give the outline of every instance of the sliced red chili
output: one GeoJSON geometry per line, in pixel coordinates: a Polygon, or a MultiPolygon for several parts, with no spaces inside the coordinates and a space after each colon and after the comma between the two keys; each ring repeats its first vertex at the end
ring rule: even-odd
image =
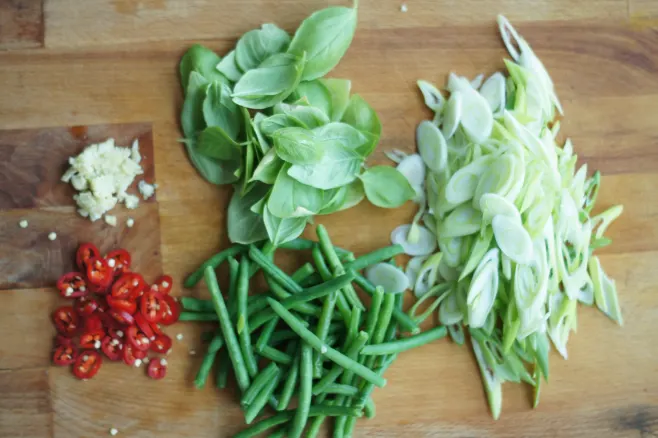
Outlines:
{"type": "Polygon", "coordinates": [[[98,294],[99,295],[103,295],[107,294],[110,290],[111,283],[107,285],[102,286],[96,285],[92,283],[87,284],[87,289],[92,293],[98,294]]]}
{"type": "Polygon", "coordinates": [[[147,352],[136,349],[133,345],[129,343],[125,343],[123,349],[123,354],[122,358],[125,363],[130,366],[137,366],[141,365],[141,361],[147,354],[147,352]],[[136,361],[139,360],[139,362],[136,361]]]}
{"type": "Polygon", "coordinates": [[[140,311],[146,321],[153,323],[157,323],[163,318],[162,303],[165,295],[155,292],[153,289],[141,296],[140,305],[140,311]]]}
{"type": "Polygon", "coordinates": [[[162,275],[155,281],[151,287],[154,290],[163,294],[168,294],[171,292],[173,281],[171,277],[167,275],[162,275]]]}
{"type": "Polygon", "coordinates": [[[108,263],[114,270],[114,272],[118,274],[121,273],[129,272],[131,264],[131,256],[126,250],[122,249],[117,249],[108,253],[106,256],[108,263]]]}
{"type": "Polygon", "coordinates": [[[58,332],[63,335],[71,337],[79,331],[80,327],[80,317],[71,306],[64,306],[55,310],[52,315],[53,321],[58,332]]]}
{"type": "Polygon", "coordinates": [[[165,334],[164,333],[159,324],[155,323],[151,323],[149,324],[155,335],[165,334]]]}
{"type": "Polygon", "coordinates": [[[118,299],[114,298],[110,295],[107,295],[106,298],[108,304],[111,309],[124,311],[132,315],[136,312],[137,308],[137,304],[133,301],[128,299],[118,299]]]}
{"type": "Polygon", "coordinates": [[[141,275],[136,273],[124,273],[116,280],[112,287],[111,294],[113,298],[122,299],[137,299],[143,292],[146,286],[146,283],[141,275]]]}
{"type": "Polygon", "coordinates": [[[63,275],[57,282],[57,288],[60,292],[60,295],[66,298],[75,298],[83,296],[89,293],[88,287],[83,275],[78,272],[70,272],[63,275]]]}
{"type": "Polygon", "coordinates": [[[147,322],[143,315],[140,312],[134,315],[135,322],[137,326],[149,339],[153,340],[155,334],[149,322],[147,322]]]}
{"type": "Polygon", "coordinates": [[[92,332],[100,330],[103,330],[104,326],[106,325],[104,319],[104,314],[95,313],[84,318],[84,332],[92,332]]]}
{"type": "Polygon", "coordinates": [[[84,316],[93,314],[99,307],[99,301],[92,297],[79,297],[74,303],[74,308],[79,314],[84,316]]]}
{"type": "Polygon", "coordinates": [[[120,326],[113,318],[109,318],[112,319],[117,326],[108,328],[108,335],[113,338],[122,340],[124,337],[126,328],[120,326]]]}
{"type": "Polygon", "coordinates": [[[137,328],[137,326],[133,325],[126,330],[126,336],[127,342],[131,343],[135,348],[142,351],[146,351],[150,348],[151,340],[142,331],[137,328]]]}
{"type": "Polygon", "coordinates": [[[80,353],[75,361],[73,368],[73,373],[78,379],[86,380],[95,376],[99,369],[102,363],[102,356],[98,351],[92,350],[85,350],[80,353]]]}
{"type": "Polygon", "coordinates": [[[112,309],[107,313],[118,322],[123,325],[131,325],[134,323],[134,319],[132,315],[130,313],[120,310],[112,309]]]}
{"type": "Polygon", "coordinates": [[[121,360],[123,356],[123,342],[116,338],[109,336],[105,336],[102,341],[102,351],[110,360],[115,361],[121,360]]]}
{"type": "Polygon", "coordinates": [[[158,380],[163,378],[166,376],[167,368],[167,363],[166,359],[162,358],[154,358],[150,360],[148,367],[147,374],[152,378],[158,380]]]}
{"type": "Polygon", "coordinates": [[[170,325],[178,321],[180,314],[180,307],[173,297],[169,295],[162,295],[162,299],[160,303],[160,308],[162,315],[160,323],[164,325],[170,325]]]}
{"type": "Polygon", "coordinates": [[[151,343],[150,349],[156,353],[167,354],[171,348],[172,344],[172,339],[165,334],[156,335],[155,339],[151,343]]]}
{"type": "Polygon", "coordinates": [[[81,271],[85,272],[86,270],[87,264],[90,259],[100,257],[100,252],[94,244],[90,243],[82,243],[78,248],[76,254],[76,264],[81,271]]]}
{"type": "Polygon", "coordinates": [[[54,352],[53,357],[53,361],[55,365],[65,366],[70,365],[75,362],[78,356],[78,352],[76,348],[72,345],[61,345],[57,346],[54,352]]]}
{"type": "Polygon", "coordinates": [[[87,332],[83,333],[80,338],[80,347],[84,349],[100,349],[102,345],[102,340],[106,335],[104,330],[94,330],[96,331],[87,332]]]}
{"type": "Polygon", "coordinates": [[[58,334],[55,338],[55,346],[69,346],[74,345],[74,341],[72,338],[68,337],[58,334]]]}
{"type": "Polygon", "coordinates": [[[96,257],[90,259],[87,264],[87,278],[90,283],[100,287],[108,287],[111,283],[114,277],[114,273],[112,268],[110,268],[106,260],[102,258],[96,257]]]}

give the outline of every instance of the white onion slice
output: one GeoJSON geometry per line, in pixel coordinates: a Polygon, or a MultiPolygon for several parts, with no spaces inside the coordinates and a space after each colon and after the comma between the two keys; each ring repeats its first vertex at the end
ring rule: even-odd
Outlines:
{"type": "Polygon", "coordinates": [[[480,93],[485,99],[494,113],[505,108],[506,91],[505,84],[505,78],[500,72],[496,72],[486,80],[479,90],[480,93]]]}
{"type": "Polygon", "coordinates": [[[426,81],[422,80],[418,80],[417,84],[424,98],[426,106],[438,114],[442,111],[445,104],[445,99],[438,89],[432,84],[426,81]]]}
{"type": "Polygon", "coordinates": [[[423,263],[427,260],[428,256],[417,256],[411,258],[407,264],[406,268],[405,273],[409,279],[411,285],[415,285],[418,275],[422,268],[423,263]]]}
{"type": "Polygon", "coordinates": [[[426,259],[419,272],[413,287],[414,287],[414,292],[417,297],[420,297],[427,293],[437,282],[439,273],[439,266],[443,258],[443,254],[439,252],[426,259]]]}
{"type": "Polygon", "coordinates": [[[391,242],[394,244],[401,244],[406,254],[413,256],[424,256],[432,254],[437,249],[437,243],[435,235],[425,227],[421,225],[416,225],[417,228],[418,238],[416,243],[409,242],[407,238],[411,225],[399,225],[391,234],[391,242]]]}
{"type": "Polygon", "coordinates": [[[475,90],[471,88],[461,90],[462,96],[461,125],[469,138],[475,142],[480,143],[487,139],[491,134],[493,127],[493,116],[492,111],[486,99],[475,90]]]}
{"type": "Polygon", "coordinates": [[[434,172],[441,173],[447,168],[448,162],[448,151],[446,141],[443,135],[436,125],[429,121],[424,121],[419,124],[416,134],[417,145],[419,153],[427,167],[434,172]]]}
{"type": "Polygon", "coordinates": [[[446,140],[450,139],[454,135],[461,120],[462,114],[462,92],[457,91],[452,93],[446,105],[444,112],[444,117],[442,123],[442,132],[446,140]]]}
{"type": "Polygon", "coordinates": [[[390,293],[402,293],[411,286],[408,278],[402,270],[388,263],[380,263],[369,267],[366,271],[366,278],[376,286],[382,286],[385,292],[390,293]]]}
{"type": "Polygon", "coordinates": [[[531,260],[533,256],[533,252],[532,241],[529,234],[523,227],[521,222],[512,217],[501,215],[496,215],[492,221],[492,225],[496,241],[502,252],[506,255],[513,261],[520,264],[528,264],[531,260]]]}

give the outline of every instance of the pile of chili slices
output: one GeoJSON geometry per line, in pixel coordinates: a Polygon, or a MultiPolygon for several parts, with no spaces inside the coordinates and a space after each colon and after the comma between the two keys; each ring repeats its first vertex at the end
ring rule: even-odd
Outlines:
{"type": "Polygon", "coordinates": [[[90,243],[82,243],[76,253],[76,264],[79,271],[65,274],[58,280],[57,287],[62,297],[73,300],[72,305],[61,306],[51,315],[58,334],[55,339],[54,364],[64,366],[73,365],[72,372],[78,379],[87,380],[96,375],[103,361],[102,352],[109,361],[122,361],[131,366],[139,367],[143,364],[148,364],[147,373],[151,378],[160,379],[166,375],[167,361],[161,357],[147,357],[149,352],[167,355],[172,345],[172,339],[161,331],[161,325],[171,325],[179,319],[180,308],[176,300],[169,295],[172,287],[172,278],[167,275],[160,276],[152,285],[148,285],[142,275],[131,271],[131,256],[125,249],[117,249],[102,257],[97,247],[90,243]]]}

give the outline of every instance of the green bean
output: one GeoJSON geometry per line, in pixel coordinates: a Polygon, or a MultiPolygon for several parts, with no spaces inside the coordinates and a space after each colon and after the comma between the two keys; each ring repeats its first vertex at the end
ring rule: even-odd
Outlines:
{"type": "Polygon", "coordinates": [[[222,348],[219,353],[219,360],[217,366],[217,371],[216,386],[221,389],[225,388],[227,384],[230,361],[227,350],[222,348]]]}
{"type": "Polygon", "coordinates": [[[379,344],[383,342],[387,330],[391,322],[393,310],[395,306],[395,294],[385,293],[381,310],[373,333],[371,339],[371,344],[379,344]]]}
{"type": "Polygon", "coordinates": [[[355,271],[360,271],[367,267],[387,260],[404,253],[404,249],[400,244],[394,245],[378,249],[368,254],[358,257],[352,262],[346,263],[344,267],[347,269],[351,269],[355,271]]]}
{"type": "Polygon", "coordinates": [[[237,245],[220,252],[216,254],[202,264],[195,272],[191,274],[184,280],[184,288],[193,288],[204,276],[205,269],[208,267],[215,269],[229,257],[237,255],[246,250],[245,246],[237,245]]]}
{"type": "Polygon", "coordinates": [[[273,377],[267,382],[265,386],[258,394],[251,404],[247,408],[245,414],[245,423],[250,424],[258,416],[270,399],[274,392],[279,382],[281,375],[280,370],[277,370],[273,377]]]}
{"type": "Polygon", "coordinates": [[[285,438],[286,434],[286,430],[285,428],[281,428],[269,434],[268,438],[285,438]]]}
{"type": "Polygon", "coordinates": [[[258,373],[258,365],[253,352],[250,334],[248,319],[247,305],[249,289],[249,258],[243,257],[240,262],[236,291],[237,313],[237,332],[241,350],[244,358],[246,367],[249,374],[253,379],[258,373]]]}
{"type": "MultiPolygon", "coordinates": [[[[332,314],[333,314],[336,302],[338,291],[334,291],[332,294],[325,298],[322,309],[322,311],[317,324],[315,333],[321,343],[324,344],[327,336],[332,314]]],[[[313,375],[316,377],[320,377],[323,370],[322,352],[317,352],[315,360],[313,362],[313,375]]]]}
{"type": "MultiPolygon", "coordinates": [[[[337,255],[332,244],[326,229],[323,225],[319,225],[316,229],[316,233],[319,239],[319,245],[334,275],[342,275],[345,271],[344,267],[337,255]]],[[[358,297],[351,284],[349,284],[342,288],[343,293],[351,306],[360,308],[365,311],[365,308],[358,297]]]]}
{"type": "Polygon", "coordinates": [[[376,415],[376,406],[374,402],[370,396],[366,401],[366,403],[364,407],[364,412],[366,417],[370,419],[374,418],[376,415]]]}
{"type": "Polygon", "coordinates": [[[313,349],[322,353],[330,360],[345,368],[349,368],[356,374],[368,381],[376,384],[377,386],[382,387],[386,385],[386,380],[374,372],[336,350],[323,344],[322,341],[303,325],[301,321],[278,302],[272,299],[268,298],[268,302],[272,308],[290,327],[294,331],[305,341],[310,344],[313,349]]]}
{"type": "Polygon", "coordinates": [[[384,297],[384,290],[382,286],[377,286],[372,297],[371,305],[367,315],[366,320],[365,331],[371,335],[374,334],[375,327],[378,320],[382,304],[384,297]]]}
{"type": "Polygon", "coordinates": [[[358,388],[352,385],[348,384],[341,384],[333,383],[328,385],[324,391],[324,393],[330,394],[334,394],[346,396],[354,396],[358,394],[358,388]]]}
{"type": "Polygon", "coordinates": [[[183,309],[184,310],[194,312],[214,312],[214,307],[211,300],[204,300],[192,297],[179,297],[179,300],[183,309]]]}
{"type": "MultiPolygon", "coordinates": [[[[396,307],[393,311],[393,316],[400,327],[401,331],[408,332],[413,334],[418,333],[420,329],[417,323],[400,309],[396,307]]],[[[371,282],[358,273],[355,278],[355,283],[361,287],[364,292],[371,296],[374,294],[375,286],[371,282]]]]}
{"type": "MultiPolygon", "coordinates": [[[[282,342],[298,338],[297,334],[291,330],[279,330],[274,332],[270,338],[269,343],[270,346],[274,346],[279,344],[282,342]]],[[[277,316],[277,322],[279,319],[277,316]]]]}
{"type": "Polygon", "coordinates": [[[353,341],[358,333],[361,320],[362,310],[359,308],[354,307],[352,310],[351,317],[346,336],[344,346],[345,351],[353,341]]]}
{"type": "MultiPolygon", "coordinates": [[[[344,416],[341,416],[336,418],[334,430],[334,438],[342,438],[344,434],[345,427],[348,417],[344,416]]],[[[346,369],[344,373],[341,375],[340,384],[345,385],[350,385],[353,381],[354,374],[352,370],[346,369]]],[[[337,395],[335,403],[339,406],[344,405],[348,398],[344,395],[337,395]]]]}
{"type": "Polygon", "coordinates": [[[217,333],[209,345],[194,382],[196,388],[200,389],[204,387],[211,369],[215,361],[218,352],[222,347],[224,343],[222,336],[218,333],[217,333]]]}
{"type": "MultiPolygon", "coordinates": [[[[375,386],[370,382],[365,382],[365,384],[361,391],[359,395],[352,404],[352,407],[356,408],[360,410],[364,408],[367,400],[370,396],[375,386]]],[[[377,369],[376,373],[381,376],[388,368],[392,364],[394,359],[398,356],[393,355],[390,359],[377,369]]]]}
{"type": "MultiPolygon", "coordinates": [[[[311,250],[316,243],[310,240],[305,239],[301,238],[298,238],[291,241],[282,244],[278,247],[282,249],[301,250],[311,250]]],[[[338,247],[334,247],[335,252],[342,258],[351,255],[353,256],[353,253],[345,249],[338,247]]]]}
{"type": "Polygon", "coordinates": [[[258,352],[262,351],[264,347],[269,345],[269,342],[279,321],[279,318],[273,318],[266,324],[261,333],[257,341],[254,349],[258,352]]]}
{"type": "MultiPolygon", "coordinates": [[[[273,245],[271,241],[267,240],[260,249],[261,251],[268,259],[273,260],[275,249],[276,251],[276,246],[273,245]]],[[[259,265],[254,264],[250,266],[249,274],[249,278],[252,278],[260,269],[259,265]]]]}
{"type": "MultiPolygon", "coordinates": [[[[258,435],[273,427],[287,422],[295,415],[296,409],[291,409],[279,413],[271,417],[264,419],[235,435],[234,438],[250,438],[258,435]]],[[[308,412],[308,417],[315,417],[320,415],[329,416],[334,416],[347,415],[361,417],[363,414],[361,410],[351,408],[332,406],[323,404],[319,405],[311,406],[308,412]]]]}
{"type": "Polygon", "coordinates": [[[390,342],[370,345],[363,348],[360,353],[362,355],[384,355],[395,354],[424,345],[430,342],[443,338],[447,333],[447,329],[443,326],[433,328],[422,333],[390,342]]]}
{"type": "Polygon", "coordinates": [[[270,363],[256,376],[247,390],[243,394],[241,401],[242,406],[250,405],[256,397],[271,380],[276,373],[280,372],[279,367],[274,363],[270,363]]]}
{"type": "Polygon", "coordinates": [[[188,312],[184,311],[179,314],[179,321],[195,321],[199,322],[210,321],[218,321],[218,316],[214,313],[188,312]]]}
{"type": "Polygon", "coordinates": [[[295,304],[310,301],[316,299],[322,298],[331,293],[337,291],[346,285],[351,283],[355,275],[353,271],[347,273],[336,277],[321,284],[311,287],[305,289],[300,293],[292,295],[283,301],[282,304],[287,308],[291,308],[295,304]]]}
{"type": "Polygon", "coordinates": [[[263,271],[284,287],[291,293],[298,293],[302,292],[302,287],[289,276],[279,268],[271,261],[259,250],[253,245],[249,245],[249,257],[263,269],[263,271]]]}
{"type": "MultiPolygon", "coordinates": [[[[337,364],[335,364],[330,371],[326,373],[320,381],[313,387],[313,394],[318,395],[325,392],[326,388],[336,380],[345,370],[344,368],[337,364]]],[[[360,351],[366,343],[368,339],[368,333],[361,331],[356,336],[354,340],[346,350],[346,356],[352,359],[357,358],[360,351]]]]}
{"type": "MultiPolygon", "coordinates": [[[[282,301],[294,295],[287,291],[279,284],[272,278],[268,274],[265,277],[268,284],[273,295],[277,298],[282,301]]],[[[293,309],[301,313],[309,315],[319,315],[320,308],[310,303],[303,302],[295,305],[293,309]]]]}
{"type": "Polygon", "coordinates": [[[210,291],[214,306],[218,316],[221,330],[229,353],[238,385],[241,391],[245,391],[249,386],[250,380],[249,375],[246,369],[235,331],[231,323],[228,311],[225,302],[218,285],[216,276],[212,267],[208,266],[205,271],[205,281],[210,291]]]}
{"type": "Polygon", "coordinates": [[[313,374],[313,351],[309,343],[303,342],[301,348],[299,379],[300,384],[297,409],[291,426],[288,432],[289,438],[300,438],[308,420],[308,414],[311,404],[312,396],[313,374]]]}
{"type": "Polygon", "coordinates": [[[248,305],[248,309],[247,314],[250,316],[268,307],[267,300],[266,301],[267,294],[259,294],[257,295],[253,295],[249,297],[248,305]]]}
{"type": "Polygon", "coordinates": [[[262,356],[275,362],[285,365],[289,365],[292,361],[292,357],[289,355],[279,350],[269,346],[266,346],[258,353],[262,356]]]}
{"type": "Polygon", "coordinates": [[[300,362],[300,358],[298,354],[295,359],[292,365],[289,370],[276,410],[281,411],[285,410],[289,404],[298,381],[300,362]]]}
{"type": "MultiPolygon", "coordinates": [[[[313,249],[312,253],[317,269],[324,281],[328,281],[334,276],[331,272],[325,261],[319,246],[315,245],[313,249]]],[[[351,313],[350,307],[343,291],[340,290],[336,299],[336,305],[347,326],[349,324],[351,313]]]]}
{"type": "Polygon", "coordinates": [[[307,430],[306,438],[315,438],[317,437],[319,433],[323,423],[325,420],[327,416],[325,415],[319,415],[314,418],[307,430]]]}

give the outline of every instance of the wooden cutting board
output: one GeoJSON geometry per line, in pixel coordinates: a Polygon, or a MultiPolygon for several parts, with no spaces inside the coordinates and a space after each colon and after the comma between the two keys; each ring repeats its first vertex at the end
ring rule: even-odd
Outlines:
{"type": "MultiPolygon", "coordinates": [[[[192,42],[200,41],[224,55],[242,33],[265,22],[275,22],[291,31],[310,12],[341,0],[196,0],[85,0],[0,0],[0,391],[0,437],[103,437],[114,426],[126,437],[226,437],[242,428],[242,416],[232,391],[194,390],[191,383],[201,358],[198,325],[186,323],[173,326],[169,332],[183,334],[183,340],[175,342],[167,378],[157,383],[144,376],[144,371],[110,363],[90,382],[76,381],[67,370],[49,366],[52,330],[49,313],[62,302],[51,286],[56,274],[70,266],[73,248],[82,240],[92,240],[106,249],[120,245],[136,254],[138,269],[152,276],[166,271],[177,280],[176,294],[206,295],[204,290],[182,291],[181,279],[212,253],[227,245],[225,211],[230,191],[204,183],[188,162],[180,144],[177,117],[181,102],[177,71],[178,58],[192,42]],[[112,136],[125,145],[139,136],[150,177],[159,183],[157,200],[143,203],[136,211],[117,210],[120,226],[115,228],[77,218],[69,186],[58,182],[67,158],[89,143],[112,136]],[[135,218],[135,228],[123,227],[128,214],[135,218]],[[24,217],[31,223],[25,231],[16,224],[24,217]],[[45,237],[53,230],[60,236],[54,243],[45,237]]],[[[658,271],[654,267],[658,249],[658,124],[658,4],[653,0],[407,0],[408,12],[400,12],[401,0],[360,0],[359,28],[352,46],[332,76],[352,78],[354,91],[363,95],[380,113],[385,134],[372,163],[388,163],[382,151],[391,148],[413,151],[415,125],[429,116],[414,85],[419,77],[442,84],[450,70],[470,77],[500,69],[505,55],[494,24],[497,13],[505,14],[532,45],[551,73],[566,111],[562,131],[571,138],[582,161],[604,172],[600,209],[622,201],[626,211],[609,231],[615,243],[601,252],[603,265],[617,283],[626,324],[620,329],[593,308],[580,308],[578,330],[569,343],[569,361],[551,355],[551,376],[538,409],[530,410],[530,389],[520,385],[505,384],[503,414],[497,423],[490,418],[475,362],[468,350],[444,341],[404,354],[387,373],[388,387],[376,391],[377,418],[359,421],[355,436],[470,437],[649,437],[658,435],[658,350],[655,326],[658,319],[658,271]]],[[[387,244],[390,230],[413,217],[413,205],[389,212],[366,205],[322,219],[336,242],[360,254],[387,244]]]]}

